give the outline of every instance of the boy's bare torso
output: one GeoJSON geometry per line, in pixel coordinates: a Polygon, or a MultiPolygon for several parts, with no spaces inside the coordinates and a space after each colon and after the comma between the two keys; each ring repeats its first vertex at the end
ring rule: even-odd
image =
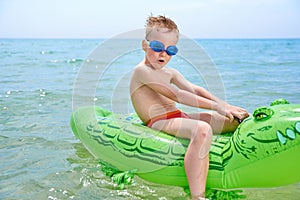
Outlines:
{"type": "Polygon", "coordinates": [[[140,63],[134,70],[132,75],[130,87],[131,100],[136,112],[144,123],[147,123],[150,119],[159,115],[178,110],[175,105],[174,101],[160,94],[153,90],[150,86],[155,86],[169,90],[165,86],[170,84],[174,76],[173,70],[171,69],[165,68],[157,70],[151,68],[151,67],[147,66],[143,63],[140,63]]]}

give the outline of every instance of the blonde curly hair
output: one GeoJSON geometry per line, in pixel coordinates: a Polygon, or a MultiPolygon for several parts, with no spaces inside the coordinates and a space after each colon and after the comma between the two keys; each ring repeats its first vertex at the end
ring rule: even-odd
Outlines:
{"type": "Polygon", "coordinates": [[[160,31],[164,30],[164,32],[169,32],[176,31],[178,34],[179,32],[179,30],[175,22],[169,18],[166,17],[161,15],[157,16],[154,16],[150,15],[146,21],[146,28],[145,39],[147,39],[150,33],[155,29],[158,31],[160,31]]]}

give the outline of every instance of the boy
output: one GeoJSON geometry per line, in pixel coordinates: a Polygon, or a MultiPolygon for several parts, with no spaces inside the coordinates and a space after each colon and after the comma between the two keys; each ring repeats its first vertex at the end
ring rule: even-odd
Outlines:
{"type": "Polygon", "coordinates": [[[147,21],[145,38],[142,42],[142,47],[145,52],[145,57],[143,61],[136,66],[131,77],[130,88],[131,99],[135,110],[141,119],[148,127],[162,131],[175,136],[190,139],[190,143],[187,149],[184,161],[185,170],[192,198],[193,199],[205,199],[206,178],[207,178],[209,162],[209,151],[213,133],[218,133],[234,131],[240,122],[248,116],[247,110],[240,108],[229,104],[217,98],[201,87],[195,85],[186,80],[179,72],[174,69],[165,67],[170,60],[172,56],[176,54],[178,50],[176,46],[179,38],[179,31],[176,24],[170,19],[163,16],[154,17],[150,16],[147,21]],[[181,111],[176,108],[175,102],[190,106],[218,111],[214,113],[200,113],[188,114],[181,111]]]}

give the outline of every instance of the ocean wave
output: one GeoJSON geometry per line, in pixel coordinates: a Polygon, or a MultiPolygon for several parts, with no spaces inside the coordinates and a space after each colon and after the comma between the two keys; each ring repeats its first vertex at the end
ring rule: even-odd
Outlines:
{"type": "Polygon", "coordinates": [[[86,60],[79,58],[71,58],[73,59],[69,59],[65,62],[72,64],[81,63],[86,60]]]}
{"type": "Polygon", "coordinates": [[[44,55],[47,54],[53,54],[57,52],[52,51],[40,51],[40,54],[44,55]]]}

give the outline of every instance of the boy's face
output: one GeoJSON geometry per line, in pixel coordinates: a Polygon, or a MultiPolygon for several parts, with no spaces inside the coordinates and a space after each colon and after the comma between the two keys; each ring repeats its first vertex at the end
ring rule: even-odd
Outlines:
{"type": "MultiPolygon", "coordinates": [[[[143,44],[143,49],[145,52],[145,64],[155,69],[159,69],[163,68],[170,60],[172,56],[168,55],[166,51],[156,52],[150,48],[149,43],[147,43],[144,39],[143,44]]],[[[146,39],[150,42],[154,40],[158,41],[164,44],[165,49],[170,46],[176,46],[176,45],[178,41],[178,32],[176,31],[168,31],[165,29],[160,28],[160,29],[156,28],[152,28],[154,29],[149,33],[147,38],[146,39]]]]}

